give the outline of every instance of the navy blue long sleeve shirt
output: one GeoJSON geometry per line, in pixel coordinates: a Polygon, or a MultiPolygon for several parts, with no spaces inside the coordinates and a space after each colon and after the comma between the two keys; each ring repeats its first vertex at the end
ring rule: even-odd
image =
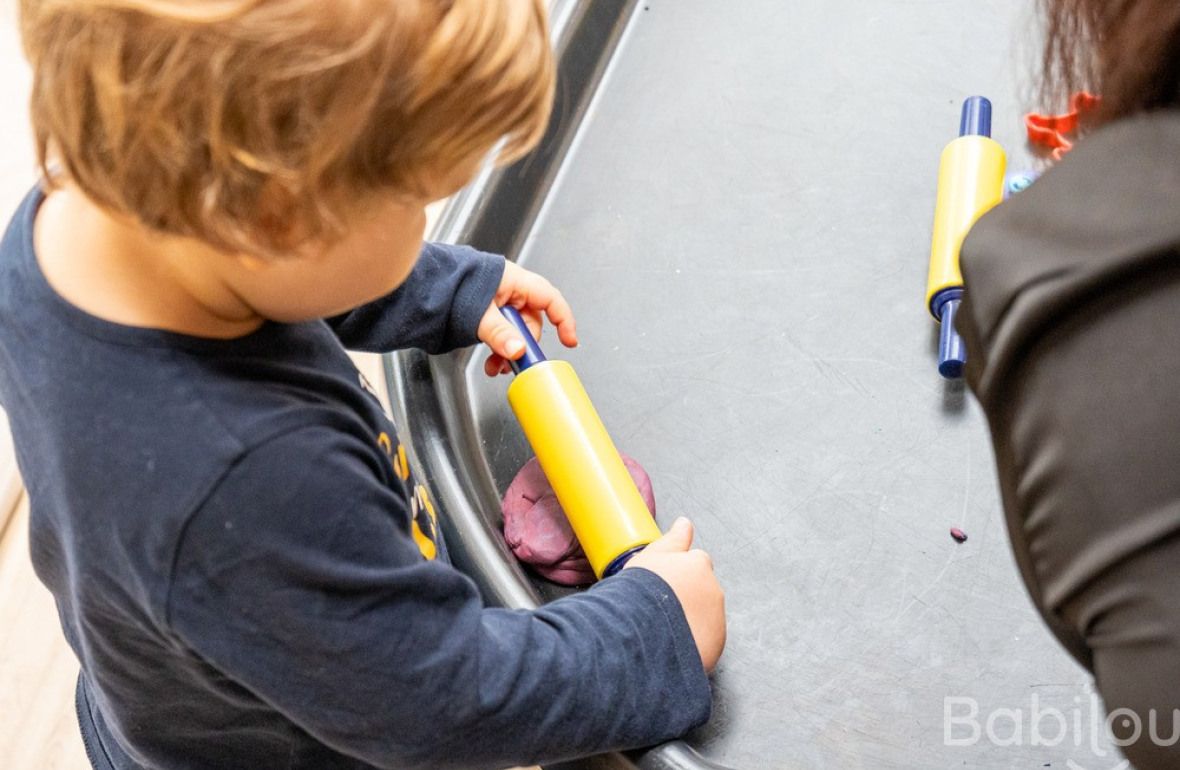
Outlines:
{"type": "Polygon", "coordinates": [[[345,352],[345,347],[380,351],[415,346],[437,353],[469,344],[502,276],[503,259],[465,248],[426,244],[409,279],[391,295],[337,318],[298,324],[268,323],[240,339],[216,340],[110,323],[89,315],[57,296],[38,268],[32,241],[34,217],[43,195],[36,190],[23,202],[0,245],[0,403],[7,408],[31,505],[31,554],[36,572],[55,597],[64,633],[82,665],[75,699],[87,752],[95,768],[243,768],[492,767],[552,760],[667,740],[706,720],[710,710],[710,690],[679,602],[658,575],[632,568],[588,590],[529,612],[484,607],[473,583],[449,565],[428,490],[415,482],[394,426],[345,352]]]}

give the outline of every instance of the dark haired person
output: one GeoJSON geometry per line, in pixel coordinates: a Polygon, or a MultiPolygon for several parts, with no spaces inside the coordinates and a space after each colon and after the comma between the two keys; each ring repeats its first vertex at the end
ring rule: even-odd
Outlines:
{"type": "Polygon", "coordinates": [[[1044,63],[1046,92],[1059,95],[1084,86],[1104,99],[1094,129],[1076,149],[1025,192],[983,217],[964,242],[962,261],[967,299],[957,325],[968,345],[967,379],[989,419],[1010,535],[1022,575],[1042,616],[1074,657],[1093,672],[1116,739],[1139,770],[1180,769],[1180,447],[1180,4],[1173,0],[1042,0],[1048,32],[1044,63]]]}

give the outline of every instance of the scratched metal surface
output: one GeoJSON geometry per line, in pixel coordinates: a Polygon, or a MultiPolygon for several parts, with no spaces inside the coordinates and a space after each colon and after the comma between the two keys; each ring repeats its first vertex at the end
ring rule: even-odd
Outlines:
{"type": "MultiPolygon", "coordinates": [[[[643,462],[654,479],[661,524],[690,515],[728,592],[730,643],[715,680],[715,717],[689,741],[707,757],[740,768],[1116,767],[1119,761],[1096,730],[1089,679],[1050,638],[1025,595],[1007,545],[987,434],[978,406],[934,372],[934,327],[922,304],[938,156],[957,128],[959,100],[983,92],[996,103],[996,137],[1026,166],[1019,130],[1032,37],[1030,4],[1015,0],[871,3],[854,0],[649,1],[635,18],[521,259],[562,286],[577,311],[582,347],[568,353],[620,447],[643,462]],[[975,746],[946,745],[947,697],[975,699],[982,734],[975,746]],[[1033,709],[1062,711],[1070,726],[1059,746],[1034,745],[1033,709]],[[959,546],[947,535],[949,526],[963,527],[971,539],[959,546]]],[[[505,379],[486,381],[477,358],[468,370],[472,409],[499,490],[530,453],[504,402],[505,379]]],[[[1056,717],[1041,718],[1042,739],[1058,734],[1056,717]]],[[[969,740],[971,728],[959,723],[950,737],[969,740]]],[[[951,704],[954,715],[969,714],[965,700],[951,704]]]]}

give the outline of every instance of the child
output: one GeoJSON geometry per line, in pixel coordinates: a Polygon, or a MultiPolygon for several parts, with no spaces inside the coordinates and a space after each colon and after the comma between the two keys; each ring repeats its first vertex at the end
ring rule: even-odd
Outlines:
{"type": "Polygon", "coordinates": [[[1102,96],[1102,127],[1027,190],[982,218],[963,244],[962,259],[967,299],[958,322],[969,349],[967,378],[989,418],[1009,529],[1018,563],[1036,606],[1064,646],[1095,675],[1115,737],[1139,770],[1180,768],[1180,492],[1177,383],[1180,375],[1180,121],[1180,5],[1173,0],[1044,0],[1049,32],[1045,63],[1047,90],[1093,89],[1102,96]]]}
{"type": "Polygon", "coordinates": [[[538,140],[549,113],[553,75],[541,0],[22,0],[22,33],[34,73],[32,118],[46,179],[21,205],[0,247],[0,397],[9,413],[31,502],[31,551],[37,573],[55,595],[64,633],[82,663],[75,700],[90,760],[96,768],[237,768],[484,767],[552,760],[667,740],[706,720],[711,707],[708,679],[724,644],[724,603],[706,554],[690,550],[691,526],[681,520],[618,576],[532,612],[483,608],[473,583],[448,565],[428,493],[416,484],[392,425],[343,350],[416,346],[438,353],[484,340],[494,351],[487,368],[493,374],[524,347],[496,309],[509,302],[525,311],[537,329],[546,314],[567,346],[577,343],[573,315],[557,290],[537,275],[472,249],[421,243],[425,204],[456,191],[503,136],[502,162],[519,156],[538,140]]]}

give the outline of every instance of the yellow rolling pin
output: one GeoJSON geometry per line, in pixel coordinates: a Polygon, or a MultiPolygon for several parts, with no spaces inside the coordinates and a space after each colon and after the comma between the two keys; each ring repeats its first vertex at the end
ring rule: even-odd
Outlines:
{"type": "Polygon", "coordinates": [[[573,368],[565,361],[547,360],[516,309],[506,306],[501,313],[520,330],[527,347],[520,359],[510,362],[517,375],[508,389],[507,398],[596,576],[601,579],[617,573],[631,556],[662,535],[573,368]]]}
{"type": "Polygon", "coordinates": [[[962,110],[959,137],[948,144],[941,157],[926,298],[928,310],[941,325],[939,347],[939,372],[944,378],[955,379],[961,376],[966,357],[963,342],[953,326],[963,295],[963,283],[959,261],[962,242],[975,221],[1002,199],[1006,160],[1002,146],[991,138],[991,102],[982,96],[972,96],[965,101],[962,110]]]}

